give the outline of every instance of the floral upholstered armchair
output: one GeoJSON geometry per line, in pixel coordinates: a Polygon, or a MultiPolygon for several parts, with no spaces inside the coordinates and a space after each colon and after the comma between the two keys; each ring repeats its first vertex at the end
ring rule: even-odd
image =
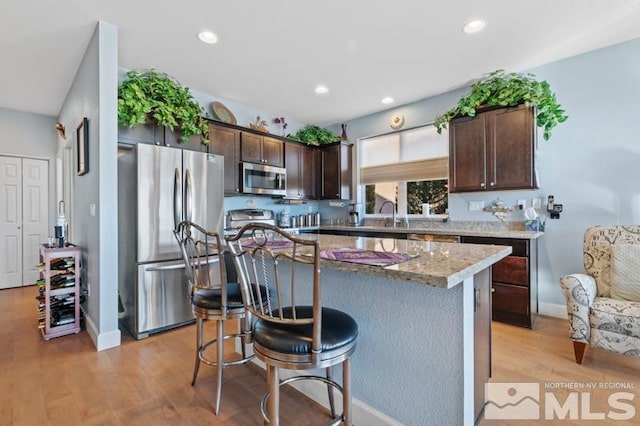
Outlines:
{"type": "Polygon", "coordinates": [[[584,237],[584,266],[587,274],[573,274],[560,277],[560,284],[566,298],[570,332],[574,347],[576,362],[581,364],[587,343],[597,347],[631,356],[640,357],[640,226],[596,226],[586,230],[584,237]]]}

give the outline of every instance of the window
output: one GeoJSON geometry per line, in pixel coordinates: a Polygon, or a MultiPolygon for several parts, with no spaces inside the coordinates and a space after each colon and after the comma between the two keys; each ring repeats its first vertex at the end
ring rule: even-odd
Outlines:
{"type": "Polygon", "coordinates": [[[423,211],[423,204],[429,204],[430,214],[445,214],[448,208],[448,134],[438,134],[434,126],[430,125],[395,133],[359,140],[359,161],[361,190],[365,205],[365,214],[390,214],[392,207],[384,203],[390,201],[396,204],[398,215],[421,215],[423,211]]]}

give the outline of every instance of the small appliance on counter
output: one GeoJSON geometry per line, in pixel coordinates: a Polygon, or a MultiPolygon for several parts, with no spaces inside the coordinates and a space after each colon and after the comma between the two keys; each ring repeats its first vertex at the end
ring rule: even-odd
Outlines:
{"type": "Polygon", "coordinates": [[[350,210],[348,213],[348,224],[351,226],[359,226],[360,224],[359,212],[357,210],[358,204],[350,204],[350,210]]]}
{"type": "Polygon", "coordinates": [[[237,209],[237,210],[228,210],[228,226],[227,230],[237,230],[241,228],[245,225],[252,222],[266,223],[275,226],[276,224],[274,211],[266,209],[237,209]]]}

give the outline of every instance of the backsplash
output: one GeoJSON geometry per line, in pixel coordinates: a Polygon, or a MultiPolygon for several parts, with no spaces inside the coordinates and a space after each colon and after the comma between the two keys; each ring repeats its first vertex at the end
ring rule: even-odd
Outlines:
{"type": "MultiPolygon", "coordinates": [[[[453,221],[449,220],[445,222],[440,218],[409,218],[409,228],[420,229],[448,229],[465,230],[488,231],[524,231],[525,227],[524,222],[510,221],[511,222],[493,221],[453,221]]],[[[365,218],[363,223],[367,226],[384,226],[384,218],[365,218]]]]}

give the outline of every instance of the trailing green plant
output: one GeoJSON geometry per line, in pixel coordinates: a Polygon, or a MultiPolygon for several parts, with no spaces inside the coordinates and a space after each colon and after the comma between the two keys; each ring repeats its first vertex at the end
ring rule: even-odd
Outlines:
{"type": "Polygon", "coordinates": [[[312,143],[316,142],[319,144],[326,144],[340,141],[341,137],[336,135],[332,133],[328,130],[315,125],[308,124],[303,128],[297,131],[296,133],[287,135],[291,139],[292,139],[307,143],[312,143]]]}
{"type": "Polygon", "coordinates": [[[133,71],[127,72],[127,78],[120,84],[118,92],[118,119],[121,126],[135,127],[146,122],[150,118],[154,119],[158,125],[166,126],[173,131],[178,128],[181,132],[180,143],[186,143],[191,136],[199,136],[204,144],[208,144],[208,122],[203,118],[204,110],[192,96],[189,89],[164,73],[159,73],[153,70],[143,72],[133,71]]]}
{"type": "Polygon", "coordinates": [[[533,74],[507,73],[501,69],[489,74],[486,78],[479,81],[471,86],[471,92],[468,96],[461,98],[456,106],[436,117],[434,123],[439,133],[454,118],[458,116],[475,116],[477,108],[484,107],[499,106],[503,107],[514,106],[524,103],[527,107],[535,107],[537,112],[536,119],[537,126],[544,128],[543,136],[546,141],[550,138],[552,129],[560,123],[564,122],[568,117],[557,101],[555,95],[546,81],[538,81],[533,74]]]}

